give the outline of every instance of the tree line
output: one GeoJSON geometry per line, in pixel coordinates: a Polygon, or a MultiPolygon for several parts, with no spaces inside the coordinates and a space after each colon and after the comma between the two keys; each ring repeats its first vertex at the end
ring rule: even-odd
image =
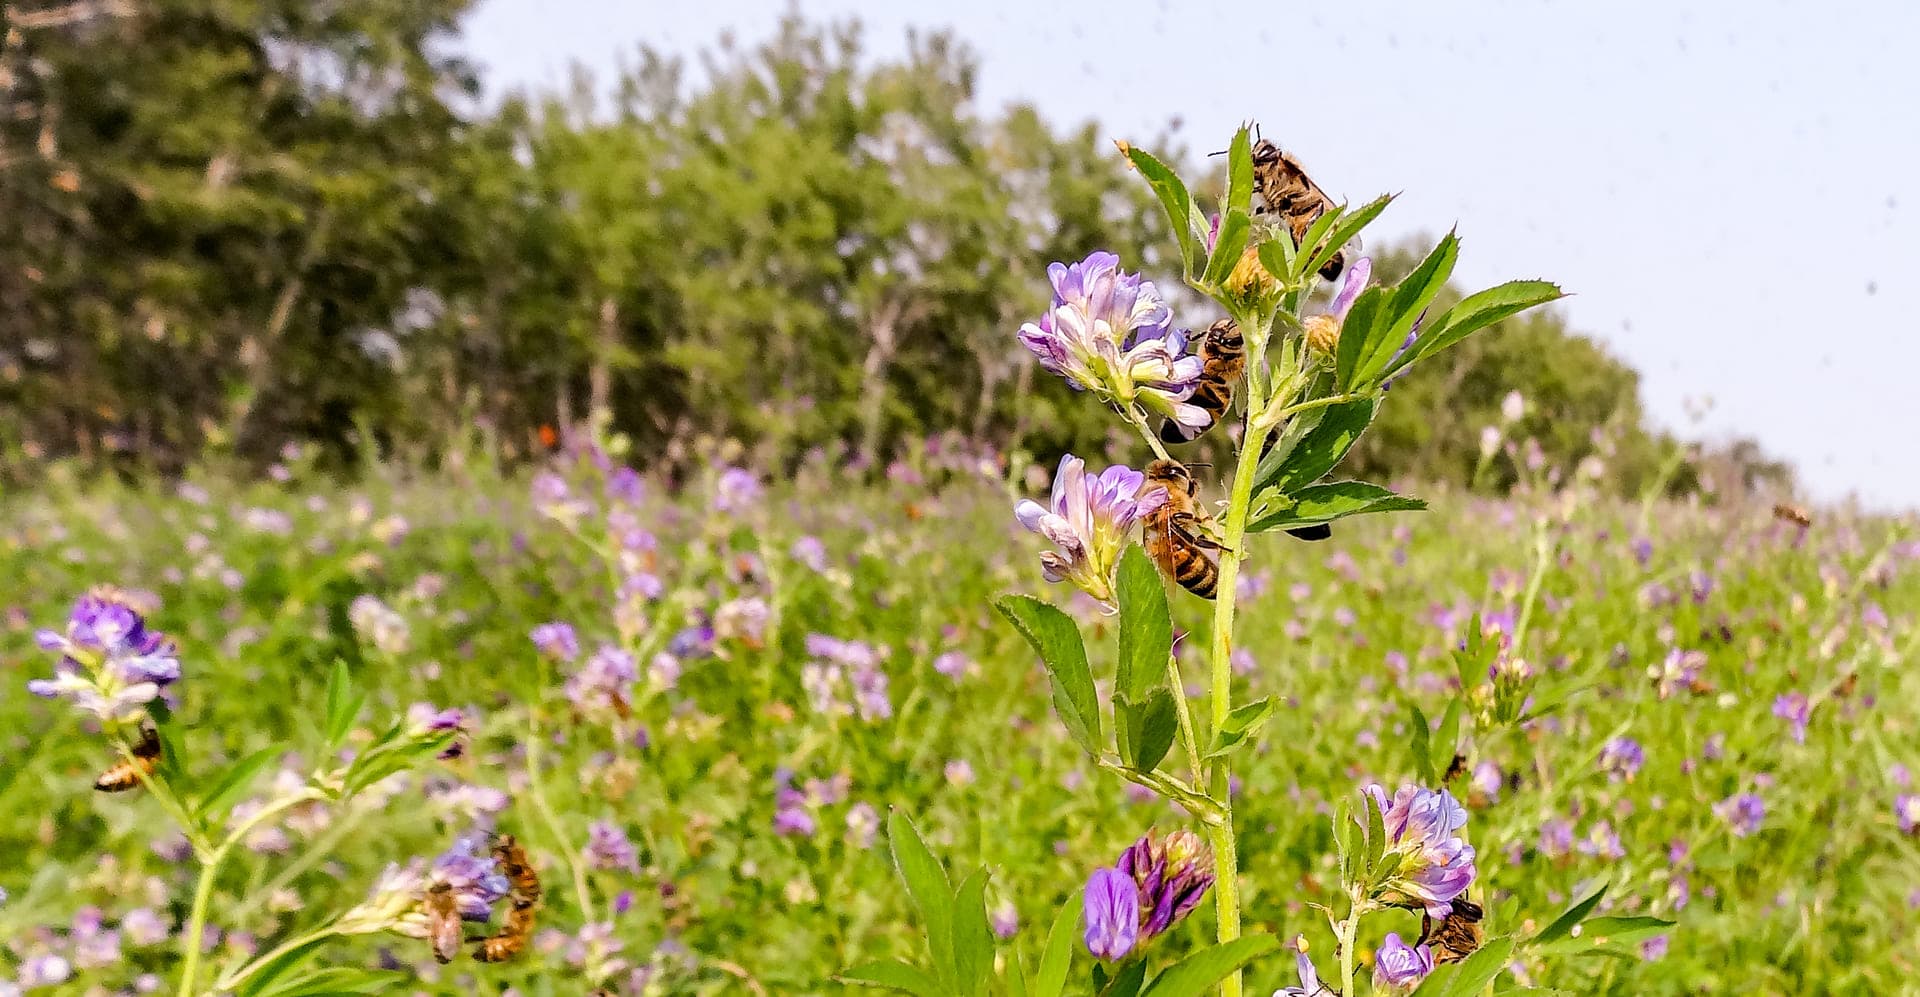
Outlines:
{"type": "MultiPolygon", "coordinates": [[[[791,16],[761,45],[721,42],[691,59],[641,46],[617,78],[487,102],[456,31],[469,0],[72,0],[0,8],[0,354],[0,461],[16,479],[54,456],[164,473],[215,455],[263,463],[289,442],[313,444],[342,464],[373,455],[437,456],[482,440],[510,455],[535,452],[545,432],[600,412],[643,453],[665,453],[699,436],[735,435],[777,462],[826,445],[878,457],[935,432],[1006,442],[1039,456],[1100,450],[1107,427],[1053,378],[1039,377],[1012,332],[1044,306],[1044,266],[1106,248],[1151,274],[1168,273],[1163,219],[1095,123],[1059,128],[1025,105],[986,112],[973,103],[977,58],[949,34],[916,34],[894,60],[864,55],[857,24],[815,25],[791,16]]],[[[1557,467],[1601,451],[1622,489],[1652,481],[1677,444],[1643,425],[1634,372],[1552,314],[1516,321],[1394,388],[1410,396],[1352,459],[1368,467],[1467,482],[1479,465],[1480,434],[1511,389],[1531,400],[1525,431],[1557,467]]],[[[1749,447],[1735,472],[1775,481],[1784,472],[1749,447]]],[[[1407,262],[1391,251],[1378,260],[1386,275],[1407,262]]]]}

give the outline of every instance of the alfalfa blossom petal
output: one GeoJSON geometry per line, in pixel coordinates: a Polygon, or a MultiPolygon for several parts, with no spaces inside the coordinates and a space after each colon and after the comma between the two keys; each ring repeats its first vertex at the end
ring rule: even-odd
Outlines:
{"type": "Polygon", "coordinates": [[[1215,880],[1211,848],[1193,831],[1182,829],[1160,838],[1151,831],[1122,852],[1115,868],[1133,877],[1138,888],[1141,904],[1140,940],[1144,942],[1166,931],[1196,908],[1215,880]]]}
{"type": "Polygon", "coordinates": [[[1397,933],[1389,932],[1375,952],[1373,983],[1376,992],[1397,993],[1409,993],[1434,970],[1435,962],[1428,945],[1408,946],[1397,933]]]}
{"type": "Polygon", "coordinates": [[[1099,601],[1112,601],[1112,574],[1136,522],[1167,499],[1162,489],[1143,491],[1144,474],[1117,464],[1094,476],[1088,476],[1082,459],[1069,455],[1063,458],[1054,480],[1050,507],[1025,499],[1016,506],[1015,515],[1023,526],[1047,539],[1055,548],[1041,555],[1044,576],[1051,582],[1069,581],[1099,601]]]}
{"type": "Polygon", "coordinates": [[[1020,329],[1017,337],[1048,371],[1063,377],[1074,389],[1092,391],[1103,400],[1125,407],[1138,401],[1155,414],[1192,421],[1195,415],[1174,408],[1189,397],[1201,373],[1201,359],[1187,354],[1187,334],[1171,326],[1171,310],[1153,283],[1119,269],[1119,258],[1110,252],[1095,252],[1078,264],[1053,263],[1048,270],[1055,294],[1047,312],[1020,329]]]}
{"type": "Polygon", "coordinates": [[[32,694],[48,698],[67,698],[80,710],[111,724],[136,721],[162,692],[181,677],[180,662],[173,642],[158,630],[150,629],[139,611],[122,596],[109,592],[95,591],[77,599],[64,631],[40,630],[35,639],[42,648],[59,653],[52,678],[30,680],[26,686],[32,694]]]}
{"type": "Polygon", "coordinates": [[[1317,970],[1307,952],[1304,936],[1296,936],[1293,944],[1296,960],[1296,970],[1300,983],[1299,987],[1286,987],[1275,991],[1274,997],[1339,997],[1334,991],[1320,980],[1317,970]]]}
{"type": "Polygon", "coordinates": [[[1085,887],[1083,913],[1083,937],[1088,950],[1095,958],[1115,962],[1130,953],[1137,944],[1141,909],[1139,893],[1133,877],[1117,869],[1101,867],[1093,873],[1085,887]]]}
{"type": "Polygon", "coordinates": [[[1403,786],[1390,801],[1381,785],[1367,786],[1366,793],[1381,813],[1387,853],[1399,855],[1399,862],[1389,864],[1394,871],[1387,880],[1376,885],[1377,893],[1396,905],[1424,909],[1433,917],[1443,918],[1451,911],[1451,901],[1464,892],[1476,877],[1475,850],[1456,834],[1468,822],[1465,808],[1445,790],[1431,790],[1411,785],[1403,786]]]}
{"type": "Polygon", "coordinates": [[[1346,316],[1371,277],[1372,265],[1370,257],[1362,257],[1347,268],[1343,283],[1326,312],[1308,316],[1303,321],[1307,342],[1313,350],[1331,357],[1337,348],[1346,316]]]}

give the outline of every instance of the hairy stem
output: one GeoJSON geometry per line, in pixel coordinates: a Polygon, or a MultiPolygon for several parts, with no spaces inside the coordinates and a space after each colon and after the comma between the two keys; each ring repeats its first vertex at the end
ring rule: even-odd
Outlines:
{"type": "Polygon", "coordinates": [[[309,787],[270,803],[232,828],[228,835],[204,860],[201,867],[185,931],[182,937],[183,959],[177,990],[181,997],[193,997],[209,905],[216,876],[220,867],[231,852],[252,830],[294,806],[322,798],[323,794],[315,788],[309,787]]]}
{"type": "Polygon", "coordinates": [[[1338,944],[1342,985],[1339,993],[1352,995],[1355,973],[1355,951],[1358,922],[1364,910],[1357,889],[1349,896],[1350,904],[1348,916],[1339,926],[1339,937],[1338,944]]]}
{"type": "Polygon", "coordinates": [[[1199,749],[1193,721],[1178,660],[1170,654],[1168,660],[1168,680],[1175,705],[1180,737],[1188,757],[1193,785],[1199,787],[1204,786],[1206,775],[1199,749]]]}
{"type": "Polygon", "coordinates": [[[581,915],[584,920],[593,921],[596,917],[582,861],[565,832],[545,794],[540,762],[543,735],[537,717],[538,706],[529,710],[529,736],[526,743],[526,767],[529,779],[528,787],[531,803],[552,836],[563,861],[567,865],[581,915]]]}

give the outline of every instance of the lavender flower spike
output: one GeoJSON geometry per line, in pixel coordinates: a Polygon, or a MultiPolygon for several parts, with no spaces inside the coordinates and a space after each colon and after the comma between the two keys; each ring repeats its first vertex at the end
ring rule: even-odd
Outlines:
{"type": "Polygon", "coordinates": [[[1113,962],[1126,956],[1137,944],[1141,911],[1139,892],[1132,877],[1116,869],[1102,867],[1094,872],[1085,887],[1083,918],[1084,939],[1089,952],[1099,959],[1113,962]]]}
{"type": "Polygon", "coordinates": [[[1112,573],[1135,523],[1166,500],[1165,492],[1157,487],[1142,494],[1144,474],[1123,466],[1111,466],[1096,477],[1088,478],[1082,459],[1069,455],[1063,458],[1054,480],[1050,509],[1028,499],[1017,504],[1015,513],[1022,525],[1050,541],[1055,549],[1041,554],[1044,575],[1049,582],[1070,581],[1097,600],[1112,602],[1112,573]]]}
{"type": "Polygon", "coordinates": [[[1052,263],[1048,271],[1055,293],[1048,311],[1036,322],[1023,325],[1017,338],[1037,357],[1044,368],[1065,378],[1076,390],[1087,390],[1123,409],[1137,402],[1149,411],[1191,428],[1203,427],[1209,419],[1203,411],[1187,402],[1200,377],[1202,360],[1187,353],[1187,333],[1172,327],[1170,310],[1152,282],[1119,270],[1119,258],[1112,253],[1096,252],[1077,264],[1052,263]]]}
{"type": "Polygon", "coordinates": [[[52,678],[31,680],[26,685],[32,694],[48,698],[70,698],[78,708],[108,722],[127,722],[137,719],[162,691],[181,677],[181,667],[174,644],[163,633],[148,628],[141,614],[120,595],[98,591],[81,597],[75,604],[64,632],[41,630],[35,637],[42,648],[60,653],[52,678]]]}

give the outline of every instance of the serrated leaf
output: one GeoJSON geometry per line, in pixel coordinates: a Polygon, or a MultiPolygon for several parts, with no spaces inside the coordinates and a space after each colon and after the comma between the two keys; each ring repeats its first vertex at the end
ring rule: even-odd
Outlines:
{"type": "Polygon", "coordinates": [[[943,992],[938,982],[924,971],[910,964],[896,960],[877,960],[844,971],[835,977],[837,981],[853,985],[890,990],[925,997],[939,997],[943,992]]]}
{"type": "Polygon", "coordinates": [[[205,796],[200,799],[194,809],[201,816],[216,819],[242,798],[263,769],[282,752],[279,746],[269,746],[246,756],[226,768],[213,780],[205,796]]]}
{"type": "Polygon", "coordinates": [[[1385,371],[1390,375],[1418,361],[1435,355],[1483,328],[1520,313],[1565,297],[1563,291],[1556,284],[1538,280],[1515,280],[1467,296],[1429,324],[1411,347],[1385,371]]]}
{"type": "Polygon", "coordinates": [[[1261,241],[1257,249],[1258,257],[1264,269],[1276,276],[1293,274],[1297,257],[1291,234],[1284,229],[1261,241]]]}
{"type": "Polygon", "coordinates": [[[1250,210],[1253,191],[1253,170],[1250,129],[1243,124],[1236,132],[1230,143],[1228,154],[1228,182],[1224,206],[1226,210],[1238,209],[1244,212],[1250,210]]]}
{"type": "Polygon", "coordinates": [[[1355,481],[1338,481],[1304,487],[1289,496],[1278,496],[1271,492],[1263,493],[1260,502],[1280,502],[1279,507],[1263,512],[1258,519],[1247,527],[1249,534],[1335,521],[1355,515],[1393,511],[1423,510],[1427,506],[1423,500],[1399,495],[1378,485],[1355,481]]]}
{"type": "Polygon", "coordinates": [[[1435,785],[1436,780],[1432,762],[1431,728],[1425,715],[1418,705],[1410,704],[1409,709],[1409,749],[1413,762],[1417,781],[1424,785],[1435,785]]]}
{"type": "Polygon", "coordinates": [[[1150,689],[1167,685],[1172,644],[1172,628],[1165,586],[1160,574],[1139,545],[1130,545],[1122,555],[1118,569],[1116,591],[1119,608],[1119,654],[1116,672],[1115,694],[1136,702],[1144,701],[1150,689]]]}
{"type": "Polygon", "coordinates": [[[330,676],[326,696],[326,708],[324,734],[327,747],[331,749],[339,747],[349,732],[363,702],[363,697],[356,692],[347,661],[336,657],[330,676]]]}
{"type": "Polygon", "coordinates": [[[1172,693],[1164,688],[1152,690],[1144,704],[1130,708],[1137,719],[1132,723],[1131,756],[1130,762],[1135,769],[1142,772],[1152,772],[1166,756],[1176,737],[1178,726],[1176,707],[1172,693]]]}
{"type": "Polygon", "coordinates": [[[1122,144],[1122,151],[1146,181],[1162,205],[1181,249],[1184,277],[1193,277],[1196,266],[1204,267],[1206,260],[1205,242],[1208,226],[1206,217],[1184,184],[1172,170],[1152,155],[1129,145],[1122,144]]]}
{"type": "Polygon", "coordinates": [[[1335,349],[1336,382],[1341,391],[1351,391],[1357,380],[1357,373],[1366,358],[1370,331],[1380,321],[1388,299],[1388,289],[1377,285],[1364,289],[1355,300],[1342,324],[1341,334],[1335,349]]]}
{"type": "Polygon", "coordinates": [[[1346,455],[1372,422],[1377,406],[1374,398],[1360,398],[1352,401],[1326,406],[1315,425],[1279,460],[1269,468],[1263,460],[1254,485],[1255,492],[1271,488],[1282,493],[1291,493],[1321,478],[1335,467],[1346,455]]]}
{"type": "Polygon", "coordinates": [[[1380,196],[1356,211],[1342,213],[1329,238],[1323,243],[1315,245],[1306,264],[1299,269],[1300,274],[1317,273],[1339,251],[1385,210],[1398,195],[1389,194],[1380,196]]]}
{"type": "Polygon", "coordinates": [[[950,983],[957,979],[955,951],[954,913],[955,903],[952,890],[944,868],[926,847],[913,823],[904,813],[896,809],[889,814],[888,825],[889,846],[898,872],[922,919],[937,977],[950,983]]]}
{"type": "Polygon", "coordinates": [[[1487,942],[1479,949],[1462,961],[1439,967],[1425,979],[1415,993],[1419,997],[1471,997],[1479,994],[1498,977],[1508,963],[1514,947],[1514,940],[1510,937],[1501,937],[1487,942]]]}
{"type": "Polygon", "coordinates": [[[968,877],[954,893],[954,937],[956,990],[960,993],[984,997],[993,972],[994,956],[992,934],[985,907],[986,870],[981,868],[968,877]]]}
{"type": "Polygon", "coordinates": [[[1604,881],[1586,895],[1576,901],[1530,941],[1536,945],[1544,945],[1569,936],[1573,928],[1593,910],[1607,892],[1609,884],[1604,881]]]}
{"type": "Polygon", "coordinates": [[[1058,913],[1050,929],[1048,937],[1031,990],[1032,997],[1063,997],[1072,959],[1080,934],[1079,925],[1085,896],[1075,891],[1058,913]]]}
{"type": "Polygon", "coordinates": [[[1204,757],[1210,759],[1225,755],[1246,742],[1259,731],[1272,716],[1276,708],[1276,701],[1270,696],[1241,706],[1231,711],[1223,724],[1215,731],[1204,757]]]}
{"type": "Polygon", "coordinates": [[[1218,288],[1222,286],[1242,257],[1251,234],[1251,220],[1244,210],[1231,209],[1223,214],[1219,231],[1209,258],[1203,281],[1207,286],[1218,288]]]}
{"type": "Polygon", "coordinates": [[[1056,710],[1071,736],[1090,755],[1098,755],[1104,742],[1098,699],[1082,639],[1075,622],[1058,608],[1027,596],[1008,596],[996,601],[995,606],[1015,627],[1041,657],[1052,679],[1053,697],[1056,710]]]}
{"type": "Polygon", "coordinates": [[[1197,951],[1164,970],[1145,991],[1144,997],[1198,997],[1227,977],[1254,960],[1280,948],[1279,941],[1270,935],[1251,934],[1197,951]]]}
{"type": "Polygon", "coordinates": [[[1415,270],[1396,285],[1392,295],[1369,330],[1361,358],[1354,369],[1352,383],[1358,387],[1375,383],[1406,339],[1419,317],[1443,289],[1458,259],[1459,245],[1457,237],[1450,231],[1436,246],[1415,270]]]}

